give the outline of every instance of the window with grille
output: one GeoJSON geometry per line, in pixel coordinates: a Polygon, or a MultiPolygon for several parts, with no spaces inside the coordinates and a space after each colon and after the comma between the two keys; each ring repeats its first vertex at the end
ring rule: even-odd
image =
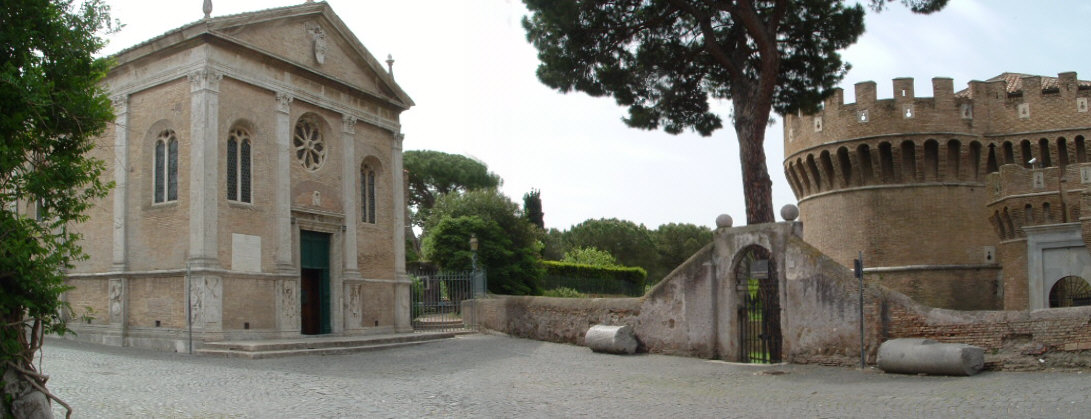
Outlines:
{"type": "Polygon", "coordinates": [[[174,130],[165,130],[158,135],[155,144],[154,170],[153,179],[154,184],[153,199],[154,203],[160,203],[178,200],[178,141],[174,130]]]}
{"type": "Polygon", "coordinates": [[[375,193],[376,189],[376,172],[370,166],[365,164],[361,170],[361,183],[362,221],[366,223],[376,224],[376,197],[375,193]]]}
{"type": "Polygon", "coordinates": [[[226,178],[227,182],[227,200],[234,201],[252,203],[251,142],[250,134],[245,129],[237,128],[231,131],[228,137],[226,158],[227,168],[226,178]]]}

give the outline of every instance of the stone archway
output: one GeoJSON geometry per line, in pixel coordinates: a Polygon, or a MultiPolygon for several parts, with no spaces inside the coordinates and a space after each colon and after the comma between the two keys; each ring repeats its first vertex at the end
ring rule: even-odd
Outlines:
{"type": "Polygon", "coordinates": [[[1085,306],[1091,305],[1091,285],[1084,279],[1078,276],[1067,276],[1057,281],[1051,288],[1048,296],[1049,308],[1085,306]]]}

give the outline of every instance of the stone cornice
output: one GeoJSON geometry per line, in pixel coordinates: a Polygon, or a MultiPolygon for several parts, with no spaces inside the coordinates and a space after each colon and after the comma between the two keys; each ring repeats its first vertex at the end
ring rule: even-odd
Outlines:
{"type": "Polygon", "coordinates": [[[395,133],[400,132],[400,123],[387,119],[367,110],[354,107],[326,98],[284,82],[255,76],[217,62],[196,62],[172,68],[140,78],[129,83],[108,86],[112,95],[128,95],[183,78],[189,79],[192,74],[208,71],[219,74],[220,78],[227,77],[260,87],[277,93],[278,99],[286,96],[307,102],[319,107],[343,114],[351,115],[364,122],[395,133]]]}

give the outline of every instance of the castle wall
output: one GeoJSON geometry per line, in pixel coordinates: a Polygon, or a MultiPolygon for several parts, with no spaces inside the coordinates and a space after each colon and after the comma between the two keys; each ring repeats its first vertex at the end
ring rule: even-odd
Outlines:
{"type": "MultiPolygon", "coordinates": [[[[1080,165],[1090,161],[1085,140],[1091,133],[1091,113],[1087,110],[1091,90],[1077,81],[1075,73],[1061,73],[1058,78],[1023,77],[1014,91],[1007,81],[971,82],[967,90],[955,93],[950,78],[933,78],[933,97],[916,97],[912,79],[894,79],[892,99],[878,99],[875,82],[856,83],[856,103],[845,104],[842,91],[836,90],[817,114],[785,116],[785,174],[799,202],[802,220],[807,226],[804,239],[847,266],[862,249],[866,265],[883,271],[881,282],[926,303],[947,308],[978,309],[1007,307],[1025,300],[1021,290],[1007,291],[1025,279],[1026,266],[1012,266],[1010,273],[997,274],[997,268],[1028,263],[1009,245],[1000,253],[1001,241],[1021,237],[1021,226],[1078,220],[1081,185],[1072,181],[1081,177],[1080,165]],[[1058,167],[1064,167],[1067,190],[1061,202],[1058,167]],[[1032,158],[1041,170],[1019,172],[1032,158]],[[995,172],[1010,174],[994,180],[995,172]]],[[[1086,175],[1091,183],[1091,167],[1086,175]]]]}

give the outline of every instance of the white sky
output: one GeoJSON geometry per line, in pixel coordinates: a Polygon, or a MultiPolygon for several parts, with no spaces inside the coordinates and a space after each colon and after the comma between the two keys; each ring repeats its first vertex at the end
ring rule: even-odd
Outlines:
{"type": "MultiPolygon", "coordinates": [[[[672,222],[713,226],[717,214],[730,213],[737,225],[745,223],[737,140],[727,118],[727,104],[713,104],[722,111],[726,127],[706,138],[690,133],[677,136],[628,128],[620,120],[627,113],[610,98],[593,98],[581,93],[561,94],[542,85],[535,77],[536,51],[526,40],[520,21],[527,11],[519,0],[328,0],[333,9],[380,62],[392,53],[396,80],[417,104],[401,115],[406,149],[429,149],[478,157],[504,179],[503,191],[521,205],[524,192],[540,188],[547,227],[566,229],[589,218],[623,218],[654,228],[672,222]]],[[[1060,72],[1077,71],[1081,79],[1091,79],[1088,20],[1091,16],[1091,1],[953,0],[943,12],[927,16],[912,15],[895,2],[885,13],[867,15],[865,35],[842,55],[854,67],[842,83],[846,102],[852,102],[854,82],[876,80],[880,99],[892,97],[891,78],[915,77],[917,96],[931,96],[931,77],[952,77],[958,91],[971,79],[984,80],[1006,71],[1055,76],[1060,72]]],[[[106,53],[112,53],[203,17],[201,0],[170,1],[108,0],[114,16],[127,26],[111,37],[106,53]]],[[[776,207],[796,202],[783,175],[783,129],[779,122],[767,129],[766,148],[776,207]]],[[[299,3],[286,0],[213,0],[213,17],[299,3]]]]}

